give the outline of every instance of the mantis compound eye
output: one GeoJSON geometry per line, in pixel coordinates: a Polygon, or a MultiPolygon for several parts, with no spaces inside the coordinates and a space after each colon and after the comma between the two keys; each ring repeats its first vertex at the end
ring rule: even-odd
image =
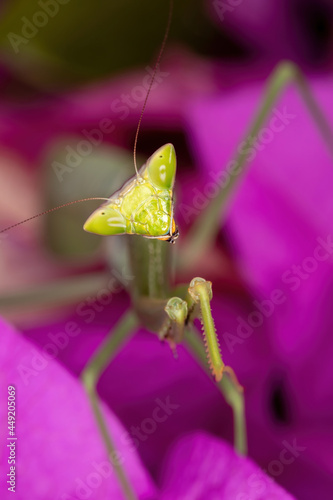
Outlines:
{"type": "Polygon", "coordinates": [[[148,161],[147,169],[149,178],[153,185],[154,185],[159,189],[164,189],[171,190],[174,184],[176,171],[176,156],[174,146],[171,144],[166,144],[154,153],[148,161]]]}

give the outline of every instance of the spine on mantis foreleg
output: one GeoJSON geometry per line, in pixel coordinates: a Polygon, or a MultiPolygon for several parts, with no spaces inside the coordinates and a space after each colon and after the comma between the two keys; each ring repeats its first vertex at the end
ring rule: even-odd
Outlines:
{"type": "Polygon", "coordinates": [[[225,366],[222,360],[218,338],[217,336],[213,318],[211,312],[210,303],[212,296],[212,284],[201,278],[194,278],[191,282],[188,290],[191,297],[194,302],[200,306],[200,318],[202,323],[204,338],[209,365],[216,381],[220,381],[222,378],[225,366]]]}

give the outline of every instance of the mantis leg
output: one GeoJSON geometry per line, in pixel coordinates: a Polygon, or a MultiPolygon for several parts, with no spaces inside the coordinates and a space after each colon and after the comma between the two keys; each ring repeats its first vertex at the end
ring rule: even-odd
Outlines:
{"type": "MultiPolygon", "coordinates": [[[[297,66],[290,62],[282,62],[276,68],[268,80],[262,103],[245,137],[256,137],[268,118],[274,104],[287,85],[291,83],[295,84],[299,91],[333,158],[333,135],[329,124],[324,114],[314,98],[312,93],[303,74],[297,66]]],[[[198,258],[203,254],[206,248],[210,246],[217,233],[219,225],[217,221],[225,218],[227,210],[227,202],[234,191],[240,176],[231,176],[228,185],[220,189],[219,193],[201,213],[198,217],[188,233],[184,246],[181,258],[181,265],[186,268],[193,267],[198,258]]],[[[235,163],[235,169],[241,170],[246,163],[250,152],[246,150],[237,154],[234,159],[235,163]]]]}
{"type": "Polygon", "coordinates": [[[128,312],[123,316],[115,327],[108,335],[105,340],[82,372],[81,379],[89,398],[96,421],[107,450],[108,456],[112,458],[111,462],[126,499],[129,500],[136,500],[137,497],[130,483],[126,473],[117,459],[117,450],[110,434],[101,409],[101,403],[96,388],[98,380],[110,361],[133,333],[138,323],[136,317],[132,312],[128,312]]]}
{"type": "MultiPolygon", "coordinates": [[[[236,450],[242,455],[246,455],[247,451],[247,442],[246,425],[244,399],[243,393],[239,390],[239,386],[235,384],[233,377],[222,376],[224,377],[218,382],[218,386],[226,401],[232,409],[234,422],[234,445],[236,450]]],[[[204,345],[196,331],[193,329],[185,333],[185,342],[194,356],[207,373],[209,373],[204,345]]]]}
{"type": "Polygon", "coordinates": [[[31,307],[38,308],[60,306],[64,304],[74,304],[84,299],[91,294],[95,294],[104,287],[107,286],[108,279],[104,272],[96,272],[96,273],[61,279],[53,283],[42,284],[29,286],[22,290],[16,292],[0,293],[0,311],[6,311],[10,309],[21,308],[21,309],[31,307]]]}
{"type": "Polygon", "coordinates": [[[234,441],[235,449],[241,454],[247,454],[247,441],[243,389],[238,382],[235,374],[232,369],[223,363],[218,339],[211,311],[210,303],[212,296],[212,284],[201,278],[194,278],[189,285],[186,301],[177,296],[172,298],[168,301],[165,311],[169,317],[169,343],[178,343],[182,341],[185,333],[185,341],[193,354],[207,372],[211,371],[226,401],[232,407],[234,419],[234,441]],[[200,318],[202,323],[204,344],[193,326],[190,332],[184,332],[186,325],[192,324],[194,318],[200,318]]]}

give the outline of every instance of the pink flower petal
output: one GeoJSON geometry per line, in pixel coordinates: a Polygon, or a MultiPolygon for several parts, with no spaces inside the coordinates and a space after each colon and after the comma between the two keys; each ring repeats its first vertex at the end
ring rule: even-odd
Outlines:
{"type": "MultiPolygon", "coordinates": [[[[54,360],[49,360],[46,366],[39,349],[31,344],[6,324],[0,321],[2,345],[0,355],[2,391],[1,422],[7,421],[7,386],[14,386],[16,393],[16,457],[17,461],[16,498],[22,500],[29,498],[36,500],[43,500],[51,498],[64,500],[85,498],[102,499],[108,498],[123,500],[123,496],[112,468],[95,422],[87,397],[81,384],[54,360]],[[33,372],[33,377],[27,379],[25,369],[28,365],[33,372]]],[[[124,467],[140,499],[152,499],[156,493],[153,484],[137,455],[134,447],[127,438],[127,433],[113,414],[104,406],[103,411],[124,467]]],[[[8,473],[7,454],[3,458],[1,465],[2,478],[8,473]]],[[[8,432],[6,424],[1,430],[1,444],[7,443],[8,432]]],[[[3,483],[1,498],[13,498],[3,483]]]]}
{"type": "Polygon", "coordinates": [[[237,455],[229,445],[211,436],[201,433],[196,433],[180,440],[175,446],[170,454],[164,477],[164,487],[161,500],[248,500],[280,500],[292,500],[294,497],[286,492],[270,478],[254,463],[249,459],[237,455]]]}

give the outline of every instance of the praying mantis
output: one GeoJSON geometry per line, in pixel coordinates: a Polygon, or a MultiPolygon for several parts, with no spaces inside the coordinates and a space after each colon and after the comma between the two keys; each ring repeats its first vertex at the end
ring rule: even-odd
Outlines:
{"type": "MultiPolygon", "coordinates": [[[[84,228],[100,234],[136,233],[134,221],[128,221],[134,210],[126,206],[126,195],[130,192],[130,199],[135,198],[134,192],[151,179],[153,186],[141,206],[143,214],[136,208],[139,219],[146,215],[147,204],[155,202],[158,206],[159,192],[169,200],[164,213],[168,215],[165,227],[155,231],[141,227],[141,236],[128,236],[130,267],[134,279],[130,287],[133,309],[122,318],[116,328],[104,342],[83,372],[81,377],[91,401],[96,418],[110,454],[116,453],[111,438],[108,434],[98,402],[96,385],[100,376],[119,347],[135,328],[138,321],[148,329],[158,334],[160,338],[168,341],[173,351],[178,343],[183,342],[206,371],[211,371],[220,390],[233,411],[234,423],[234,446],[239,453],[245,454],[247,447],[244,396],[233,370],[223,364],[210,306],[213,285],[202,278],[194,277],[189,285],[179,286],[173,292],[168,279],[167,267],[173,246],[162,240],[168,240],[174,243],[178,233],[173,217],[172,202],[172,191],[175,173],[175,152],[172,144],[167,144],[156,151],[143,166],[134,178],[89,217],[84,228]],[[192,324],[195,317],[202,320],[205,346],[192,324]],[[104,223],[111,219],[111,224],[104,223]]],[[[333,137],[328,122],[314,98],[301,71],[291,62],[282,62],[270,76],[260,108],[245,137],[256,137],[268,118],[276,100],[287,85],[294,82],[299,91],[333,157],[333,137]]],[[[195,267],[196,259],[204,253],[214,241],[221,216],[226,216],[228,204],[240,179],[236,176],[231,176],[229,184],[220,190],[217,195],[201,213],[190,230],[183,245],[179,263],[184,268],[195,267]]],[[[125,473],[118,464],[114,464],[119,479],[127,498],[136,498],[125,473]]],[[[246,166],[249,150],[241,150],[234,159],[235,170],[246,166]]],[[[154,225],[161,221],[154,221],[154,214],[160,211],[154,209],[150,222],[154,225]]]]}
{"type": "MultiPolygon", "coordinates": [[[[224,366],[221,355],[210,304],[212,297],[212,284],[201,277],[194,276],[189,284],[174,288],[170,280],[169,265],[175,248],[169,242],[177,244],[178,231],[173,212],[173,191],[176,174],[176,153],[172,144],[166,144],[158,149],[139,170],[135,166],[136,174],[89,217],[84,226],[87,231],[106,236],[123,234],[128,249],[131,273],[133,277],[128,289],[133,305],[108,335],[81,374],[81,380],[87,392],[100,431],[109,454],[116,453],[112,438],[105,423],[96,386],[103,372],[117,353],[131,337],[139,324],[157,334],[158,338],[169,343],[172,352],[176,351],[176,345],[183,342],[207,372],[211,372],[220,390],[233,411],[234,420],[235,448],[240,453],[246,454],[246,428],[244,412],[244,395],[231,368],[224,366]],[[192,322],[197,318],[203,322],[204,343],[192,322]]],[[[292,82],[296,85],[332,154],[333,150],[332,134],[325,117],[316,102],[300,70],[291,62],[282,62],[274,71],[268,81],[262,103],[245,136],[256,137],[260,129],[265,123],[276,100],[284,88],[292,82]]],[[[198,259],[214,241],[221,221],[221,214],[225,218],[230,200],[242,176],[231,176],[229,184],[220,190],[217,195],[201,213],[184,239],[177,265],[187,269],[194,269],[198,259]]],[[[135,499],[136,495],[120,463],[112,461],[126,499],[135,499]]],[[[235,156],[235,171],[247,164],[249,153],[245,150],[235,156]]]]}

